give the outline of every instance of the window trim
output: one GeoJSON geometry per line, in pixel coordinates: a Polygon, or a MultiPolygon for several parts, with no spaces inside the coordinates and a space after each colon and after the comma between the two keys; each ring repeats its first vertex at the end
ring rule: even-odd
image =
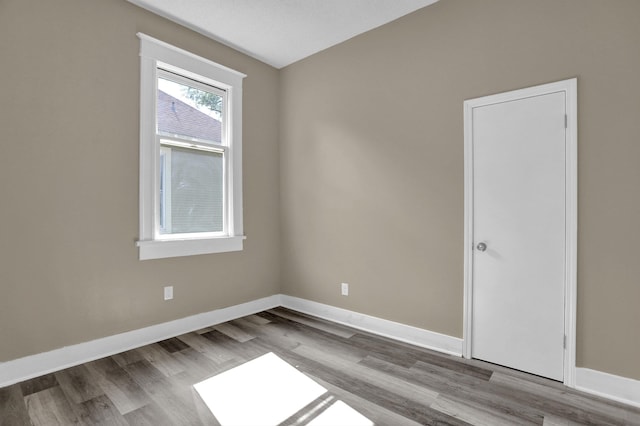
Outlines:
{"type": "Polygon", "coordinates": [[[140,198],[139,202],[140,216],[140,231],[138,243],[140,260],[236,251],[242,251],[244,238],[243,231],[242,167],[242,83],[246,75],[161,41],[142,33],[137,33],[140,43],[141,72],[140,83],[140,198]],[[226,215],[228,219],[226,235],[214,237],[194,237],[174,239],[157,239],[156,229],[159,225],[159,177],[160,146],[156,131],[156,114],[157,80],[159,68],[217,87],[227,92],[227,104],[223,127],[227,133],[227,143],[225,150],[228,160],[227,182],[224,189],[227,193],[226,215]]]}

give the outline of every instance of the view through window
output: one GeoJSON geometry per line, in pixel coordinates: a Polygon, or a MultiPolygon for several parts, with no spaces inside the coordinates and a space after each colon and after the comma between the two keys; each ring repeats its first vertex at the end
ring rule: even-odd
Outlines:
{"type": "Polygon", "coordinates": [[[170,73],[163,73],[158,77],[157,114],[157,132],[160,144],[159,229],[160,234],[178,234],[207,232],[214,233],[224,233],[226,229],[224,208],[225,204],[225,147],[223,123],[225,92],[214,87],[191,81],[187,84],[177,76],[170,73]]]}

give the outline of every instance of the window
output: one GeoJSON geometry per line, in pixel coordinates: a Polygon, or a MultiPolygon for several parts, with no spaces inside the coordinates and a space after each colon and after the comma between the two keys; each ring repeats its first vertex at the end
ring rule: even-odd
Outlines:
{"type": "Polygon", "coordinates": [[[245,75],[140,33],[141,47],[140,211],[140,223],[139,256],[140,260],[242,250],[243,244],[242,207],[241,140],[242,120],[242,81],[245,75]]]}

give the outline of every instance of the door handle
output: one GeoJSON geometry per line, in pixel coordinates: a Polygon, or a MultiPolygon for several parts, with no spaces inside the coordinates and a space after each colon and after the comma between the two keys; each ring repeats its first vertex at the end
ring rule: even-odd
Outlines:
{"type": "Polygon", "coordinates": [[[482,242],[480,242],[476,247],[478,251],[483,252],[487,249],[487,247],[486,243],[482,242]]]}

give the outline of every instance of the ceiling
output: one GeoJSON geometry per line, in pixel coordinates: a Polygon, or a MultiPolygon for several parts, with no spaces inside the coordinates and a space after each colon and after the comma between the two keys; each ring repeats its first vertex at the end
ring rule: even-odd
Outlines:
{"type": "Polygon", "coordinates": [[[281,68],[292,63],[438,1],[434,0],[181,0],[127,0],[132,3],[201,33],[213,39],[277,68],[281,68]]]}

